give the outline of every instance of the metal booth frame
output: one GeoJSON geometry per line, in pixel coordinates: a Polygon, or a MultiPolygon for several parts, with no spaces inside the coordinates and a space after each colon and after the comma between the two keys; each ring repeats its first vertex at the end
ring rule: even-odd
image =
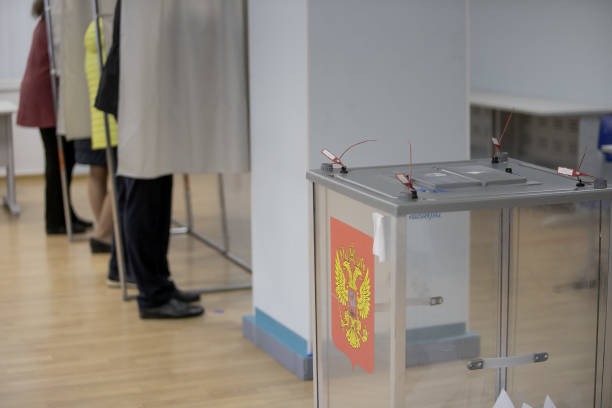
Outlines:
{"type": "MultiPolygon", "coordinates": [[[[230,252],[229,237],[225,199],[225,192],[222,174],[218,174],[219,197],[221,210],[221,218],[223,238],[223,244],[219,245],[198,232],[194,228],[191,198],[191,189],[189,175],[184,173],[183,177],[186,214],[187,219],[185,223],[176,220],[172,220],[178,227],[172,228],[170,232],[174,234],[187,234],[212,248],[228,260],[237,265],[250,274],[252,268],[245,262],[230,252]]],[[[112,195],[114,232],[122,297],[124,301],[132,300],[137,297],[127,293],[126,271],[121,231],[122,226],[118,216],[118,206],[117,195],[116,174],[111,172],[112,195]]],[[[252,289],[252,284],[243,284],[197,289],[200,294],[252,289]]],[[[104,113],[107,163],[108,161],[110,168],[115,168],[114,158],[112,152],[108,119],[108,115],[104,113]]],[[[103,50],[101,38],[100,25],[95,23],[99,68],[101,74],[103,67],[103,50]]],[[[93,21],[99,21],[100,13],[98,0],[92,0],[93,21]]]]}

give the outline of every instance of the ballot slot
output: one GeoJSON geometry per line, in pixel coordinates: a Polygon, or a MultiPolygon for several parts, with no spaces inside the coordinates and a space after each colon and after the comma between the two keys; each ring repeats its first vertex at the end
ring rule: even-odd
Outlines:
{"type": "Polygon", "coordinates": [[[480,165],[469,165],[467,166],[461,166],[444,168],[446,171],[452,174],[456,174],[473,179],[478,180],[484,188],[485,187],[491,185],[523,184],[527,182],[526,178],[521,176],[496,169],[480,165]]]}

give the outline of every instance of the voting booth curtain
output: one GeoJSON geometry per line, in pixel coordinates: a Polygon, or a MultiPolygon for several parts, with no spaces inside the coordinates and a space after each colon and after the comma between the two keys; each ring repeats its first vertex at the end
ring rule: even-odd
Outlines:
{"type": "Polygon", "coordinates": [[[249,171],[248,125],[247,116],[247,83],[244,4],[242,0],[130,0],[122,3],[120,59],[119,126],[119,174],[136,178],[153,178],[170,173],[236,173],[249,171]]]}
{"type": "MultiPolygon", "coordinates": [[[[85,60],[85,50],[84,39],[87,29],[93,18],[91,1],[85,0],[51,0],[54,43],[55,63],[60,76],[58,92],[58,133],[65,135],[68,140],[84,139],[91,137],[91,125],[89,96],[84,64],[85,60]]],[[[103,25],[105,34],[109,39],[112,35],[112,14],[115,0],[99,0],[100,10],[104,21],[103,25]]]]}

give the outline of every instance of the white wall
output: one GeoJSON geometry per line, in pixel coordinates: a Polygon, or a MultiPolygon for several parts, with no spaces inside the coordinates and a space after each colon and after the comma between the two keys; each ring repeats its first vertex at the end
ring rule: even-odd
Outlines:
{"type": "MultiPolygon", "coordinates": [[[[376,139],[376,142],[357,147],[345,156],[345,165],[352,166],[409,163],[409,142],[413,143],[414,161],[419,162],[462,160],[469,158],[468,111],[467,2],[454,0],[382,0],[309,0],[309,134],[310,168],[317,168],[325,159],[319,152],[325,146],[338,155],[351,144],[363,139],[376,139]]],[[[420,275],[412,271],[409,281],[408,297],[420,295],[445,296],[445,304],[435,308],[426,307],[419,311],[418,317],[408,316],[407,327],[412,328],[438,324],[468,322],[469,271],[469,214],[446,214],[439,220],[408,222],[408,252],[426,257],[438,256],[437,265],[419,265],[420,275]],[[425,293],[416,293],[426,287],[425,293]]]]}
{"type": "Polygon", "coordinates": [[[364,138],[378,138],[377,144],[366,145],[346,156],[350,165],[369,165],[408,161],[408,142],[412,140],[417,161],[465,159],[469,153],[467,92],[468,88],[466,2],[453,0],[428,1],[372,0],[253,0],[249,6],[251,82],[252,189],[254,306],[264,311],[309,341],[310,327],[308,270],[307,187],[304,176],[307,168],[318,167],[323,159],[319,152],[323,146],[337,153],[351,143],[364,138]]]}
{"type": "Polygon", "coordinates": [[[381,1],[361,0],[310,0],[309,4],[310,90],[310,167],[317,168],[324,158],[319,151],[325,146],[338,155],[346,146],[363,139],[377,139],[377,142],[360,146],[345,156],[348,165],[379,165],[385,163],[408,163],[409,141],[413,144],[415,162],[425,162],[468,158],[467,62],[466,1],[448,0],[385,0],[381,1]]]}
{"type": "Polygon", "coordinates": [[[307,340],[310,338],[309,325],[307,201],[308,202],[305,174],[307,167],[307,117],[306,0],[255,0],[249,2],[250,47],[252,203],[253,304],[307,340]]]}
{"type": "Polygon", "coordinates": [[[608,106],[612,104],[612,7],[611,0],[470,0],[471,40],[471,80],[473,89],[496,91],[515,95],[572,102],[590,105],[608,106]]]}
{"type": "MultiPolygon", "coordinates": [[[[31,2],[26,0],[0,0],[0,100],[6,100],[18,105],[19,91],[19,86],[25,67],[29,51],[32,34],[36,21],[30,14],[31,2]]],[[[44,157],[38,129],[26,128],[14,126],[13,130],[14,134],[15,162],[17,174],[42,174],[44,170],[44,157]]],[[[0,175],[4,175],[5,171],[2,167],[0,175]]]]}
{"type": "Polygon", "coordinates": [[[23,74],[29,50],[31,38],[36,21],[30,14],[30,9],[32,2],[27,0],[0,0],[0,80],[10,79],[15,80],[20,80],[23,74]]]}

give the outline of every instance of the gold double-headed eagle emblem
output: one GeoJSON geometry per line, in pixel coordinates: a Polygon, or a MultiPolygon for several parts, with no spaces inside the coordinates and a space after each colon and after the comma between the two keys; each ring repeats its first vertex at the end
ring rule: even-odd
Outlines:
{"type": "Polygon", "coordinates": [[[354,248],[350,247],[347,253],[344,248],[340,248],[336,251],[335,262],[335,290],[340,307],[339,312],[340,325],[344,331],[347,341],[353,349],[359,349],[362,345],[368,341],[368,331],[365,322],[371,311],[371,289],[369,269],[365,265],[364,258],[360,258],[356,261],[354,248]]]}

